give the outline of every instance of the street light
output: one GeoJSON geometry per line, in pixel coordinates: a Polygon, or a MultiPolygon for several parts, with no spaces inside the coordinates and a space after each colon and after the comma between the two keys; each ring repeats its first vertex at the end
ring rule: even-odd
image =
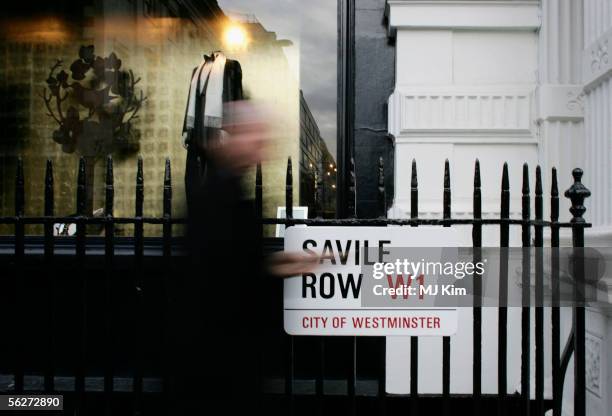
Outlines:
{"type": "Polygon", "coordinates": [[[231,24],[225,31],[224,36],[224,40],[229,49],[244,49],[248,43],[248,39],[247,34],[243,27],[235,24],[231,24]]]}

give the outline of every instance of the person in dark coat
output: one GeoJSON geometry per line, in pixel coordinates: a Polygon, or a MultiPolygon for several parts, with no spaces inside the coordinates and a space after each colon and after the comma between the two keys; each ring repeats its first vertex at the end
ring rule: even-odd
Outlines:
{"type": "Polygon", "coordinates": [[[280,253],[264,263],[260,226],[255,214],[254,202],[246,198],[242,186],[243,174],[262,160],[265,154],[266,122],[253,104],[242,101],[230,103],[224,109],[226,119],[223,129],[225,134],[209,143],[206,150],[207,168],[205,179],[195,195],[189,217],[188,238],[192,264],[179,289],[176,344],[178,357],[173,395],[175,414],[202,415],[214,408],[217,415],[254,414],[259,404],[261,386],[260,371],[262,341],[263,279],[273,277],[287,277],[312,270],[317,259],[303,254],[280,253]]]}

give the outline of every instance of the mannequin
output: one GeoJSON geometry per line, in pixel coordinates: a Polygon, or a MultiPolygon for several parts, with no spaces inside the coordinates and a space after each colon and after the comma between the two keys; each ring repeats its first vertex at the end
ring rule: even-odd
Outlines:
{"type": "Polygon", "coordinates": [[[189,93],[183,126],[183,141],[187,151],[185,175],[185,185],[188,210],[193,206],[193,197],[201,183],[206,167],[206,148],[209,140],[224,135],[223,124],[222,103],[243,100],[242,73],[240,63],[235,60],[227,59],[221,51],[215,51],[208,55],[204,55],[203,60],[191,73],[189,93]]]}

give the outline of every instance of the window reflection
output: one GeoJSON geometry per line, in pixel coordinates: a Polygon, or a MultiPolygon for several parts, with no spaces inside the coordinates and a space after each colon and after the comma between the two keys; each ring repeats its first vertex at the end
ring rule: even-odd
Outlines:
{"type": "MultiPolygon", "coordinates": [[[[145,0],[127,0],[88,2],[62,0],[51,3],[21,0],[18,5],[4,6],[0,31],[1,57],[0,114],[3,130],[0,146],[0,215],[13,215],[14,174],[18,155],[24,159],[26,183],[26,215],[40,215],[43,209],[45,160],[50,157],[54,162],[56,178],[56,214],[74,215],[77,159],[82,155],[88,159],[91,195],[87,210],[93,212],[104,206],[104,158],[111,153],[115,160],[115,216],[133,216],[137,155],[143,156],[146,188],[144,205],[145,215],[156,216],[161,212],[164,163],[167,156],[172,161],[175,216],[185,213],[184,184],[186,157],[182,133],[193,69],[200,64],[205,54],[221,50],[228,58],[240,62],[245,98],[266,102],[274,116],[272,158],[264,167],[264,216],[276,216],[277,207],[284,205],[284,175],[287,157],[292,157],[300,187],[296,183],[294,200],[313,209],[318,191],[324,216],[333,216],[335,207],[335,166],[337,17],[336,4],[327,0],[298,1],[246,0],[210,0],[197,2],[145,0]],[[135,114],[118,111],[139,100],[143,100],[135,114]],[[44,97],[56,90],[61,102],[46,102],[44,97]]],[[[131,229],[119,226],[116,234],[129,234],[131,229]]],[[[152,236],[160,231],[152,225],[146,232],[152,236]]],[[[0,226],[0,234],[11,233],[5,226],[0,226]]]]}

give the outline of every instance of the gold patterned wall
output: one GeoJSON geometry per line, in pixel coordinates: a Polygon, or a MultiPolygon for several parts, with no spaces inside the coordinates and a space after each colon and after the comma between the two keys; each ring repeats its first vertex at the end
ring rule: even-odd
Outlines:
{"type": "MultiPolygon", "coordinates": [[[[42,215],[43,209],[45,159],[50,158],[54,162],[56,215],[69,215],[75,213],[76,177],[79,154],[66,154],[52,139],[52,133],[58,126],[49,116],[40,95],[46,84],[50,66],[59,58],[67,65],[77,58],[80,45],[94,45],[96,55],[107,56],[113,51],[122,61],[123,67],[130,69],[141,79],[137,86],[147,98],[132,126],[140,133],[139,151],[126,154],[114,153],[115,216],[133,216],[137,154],[143,157],[145,188],[144,210],[146,216],[159,216],[162,209],[162,185],[166,156],[172,162],[173,214],[181,217],[185,212],[183,177],[186,153],[181,141],[181,130],[192,68],[200,62],[203,53],[223,48],[223,31],[230,22],[223,15],[212,20],[194,20],[183,17],[147,16],[144,10],[133,9],[131,1],[102,2],[103,7],[84,6],[82,21],[68,23],[59,16],[42,32],[34,30],[45,23],[26,20],[16,22],[0,41],[0,83],[5,97],[0,112],[6,127],[0,147],[0,215],[13,215],[14,181],[17,154],[23,158],[26,178],[26,215],[42,215]]],[[[297,163],[299,152],[299,82],[289,68],[280,44],[276,41],[275,36],[260,25],[248,25],[247,30],[253,33],[251,43],[239,51],[225,51],[229,58],[240,60],[243,72],[243,86],[249,98],[266,102],[274,115],[270,160],[264,165],[264,210],[266,216],[276,216],[276,206],[284,205],[284,183],[286,160],[290,155],[297,163]]],[[[93,209],[104,207],[104,158],[95,163],[94,196],[93,209]]],[[[146,231],[147,235],[155,235],[161,230],[152,225],[146,231]]],[[[296,162],[294,198],[299,194],[296,162]]],[[[129,234],[131,229],[119,225],[118,234],[129,234]]],[[[0,234],[11,233],[12,227],[0,226],[0,234]]],[[[250,193],[254,179],[252,175],[246,179],[250,193]]],[[[27,233],[40,233],[40,229],[31,226],[27,233]]]]}

